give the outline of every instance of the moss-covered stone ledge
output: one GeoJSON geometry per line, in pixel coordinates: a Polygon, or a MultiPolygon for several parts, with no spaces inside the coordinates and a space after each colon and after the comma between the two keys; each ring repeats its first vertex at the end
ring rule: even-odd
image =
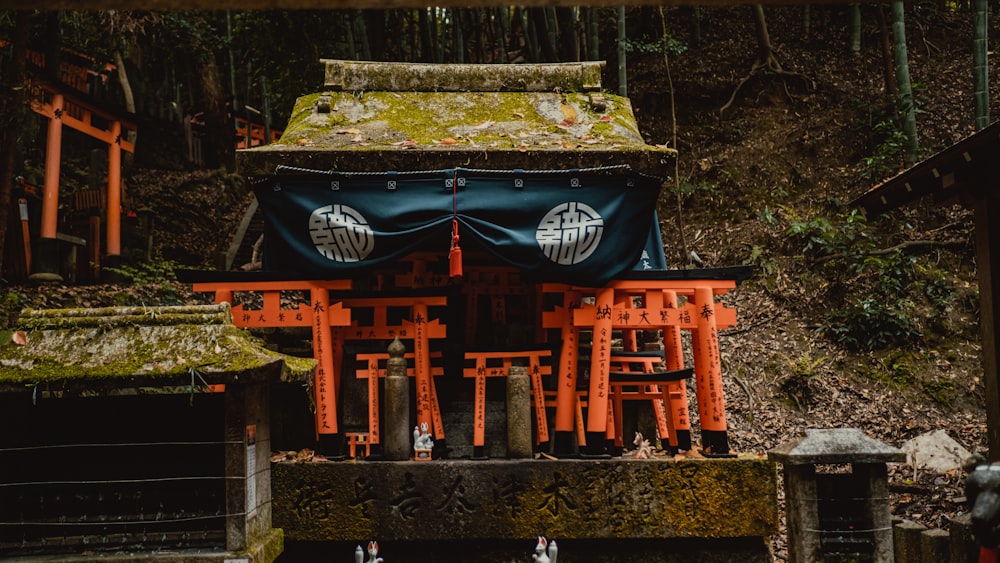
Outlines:
{"type": "Polygon", "coordinates": [[[315,365],[315,360],[282,355],[268,350],[249,334],[233,325],[229,305],[167,307],[122,307],[118,308],[26,310],[21,313],[18,329],[0,345],[0,391],[22,391],[40,386],[46,389],[88,389],[149,386],[194,385],[266,380],[300,381],[310,376],[315,365]]]}
{"type": "Polygon", "coordinates": [[[443,92],[470,91],[548,91],[579,92],[599,90],[601,86],[601,74],[605,63],[601,61],[531,64],[437,64],[394,62],[375,62],[320,59],[325,66],[325,86],[336,90],[355,91],[420,91],[443,92]]]}
{"type": "Polygon", "coordinates": [[[765,538],[777,532],[778,514],[776,464],[765,459],[750,456],[733,459],[644,460],[583,461],[577,460],[387,462],[365,463],[272,463],[273,524],[285,530],[286,541],[359,541],[376,538],[380,541],[530,540],[540,534],[562,539],[765,538]]]}

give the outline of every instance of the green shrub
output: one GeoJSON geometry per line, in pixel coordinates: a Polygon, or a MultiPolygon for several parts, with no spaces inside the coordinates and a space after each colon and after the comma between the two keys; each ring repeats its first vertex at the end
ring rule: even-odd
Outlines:
{"type": "Polygon", "coordinates": [[[914,307],[911,301],[898,301],[892,305],[883,298],[865,296],[852,299],[844,308],[826,313],[825,320],[819,330],[844,346],[857,350],[873,350],[880,349],[893,345],[905,345],[911,343],[919,334],[919,327],[913,318],[914,307]]]}

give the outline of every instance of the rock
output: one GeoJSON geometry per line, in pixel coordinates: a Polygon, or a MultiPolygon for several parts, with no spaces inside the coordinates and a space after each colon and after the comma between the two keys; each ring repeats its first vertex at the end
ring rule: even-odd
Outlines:
{"type": "Polygon", "coordinates": [[[906,453],[910,463],[917,466],[922,466],[943,473],[947,471],[961,468],[964,461],[972,455],[960,444],[954,440],[943,430],[937,430],[922,435],[907,441],[900,448],[906,453]]]}

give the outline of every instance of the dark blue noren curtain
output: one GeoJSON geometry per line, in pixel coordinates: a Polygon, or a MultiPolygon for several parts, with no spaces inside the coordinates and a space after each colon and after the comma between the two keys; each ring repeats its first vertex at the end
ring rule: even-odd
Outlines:
{"type": "Polygon", "coordinates": [[[660,187],[660,180],[633,172],[626,167],[557,171],[493,171],[458,169],[421,172],[338,173],[282,171],[255,186],[254,190],[265,216],[265,268],[328,277],[346,277],[365,269],[387,264],[417,250],[448,254],[453,218],[458,220],[460,239],[486,249],[500,261],[520,269],[539,280],[599,286],[627,269],[664,269],[665,265],[655,209],[660,187]]]}

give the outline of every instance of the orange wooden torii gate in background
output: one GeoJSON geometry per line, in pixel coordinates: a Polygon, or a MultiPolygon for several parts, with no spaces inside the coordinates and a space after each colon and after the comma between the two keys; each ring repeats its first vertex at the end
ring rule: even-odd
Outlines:
{"type": "MultiPolygon", "coordinates": [[[[108,176],[106,204],[106,254],[110,259],[121,256],[121,152],[134,152],[134,146],[122,134],[136,129],[135,124],[85,101],[74,89],[36,82],[32,87],[34,93],[31,106],[34,111],[48,119],[46,143],[45,173],[40,234],[32,278],[40,281],[61,279],[58,273],[58,252],[57,241],[61,146],[63,125],[83,133],[108,145],[108,176]]],[[[91,250],[90,261],[100,261],[100,223],[91,227],[89,246],[91,250]]]]}

